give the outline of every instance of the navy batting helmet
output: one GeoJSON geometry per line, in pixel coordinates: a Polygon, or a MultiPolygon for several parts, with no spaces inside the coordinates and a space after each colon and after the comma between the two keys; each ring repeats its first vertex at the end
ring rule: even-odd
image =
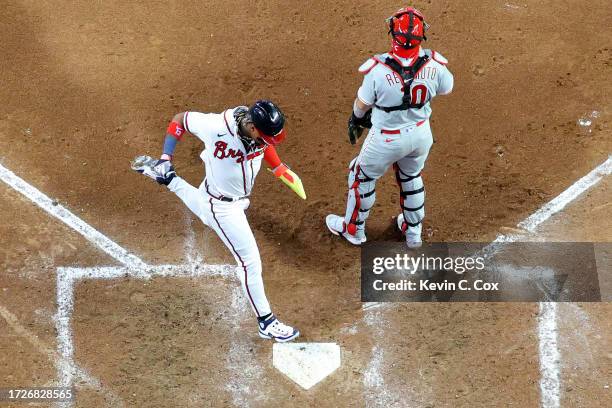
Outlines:
{"type": "Polygon", "coordinates": [[[271,101],[267,100],[257,100],[249,109],[249,114],[255,126],[259,131],[264,141],[271,145],[275,145],[279,143],[285,138],[286,134],[284,130],[285,119],[283,113],[278,106],[271,101]]]}

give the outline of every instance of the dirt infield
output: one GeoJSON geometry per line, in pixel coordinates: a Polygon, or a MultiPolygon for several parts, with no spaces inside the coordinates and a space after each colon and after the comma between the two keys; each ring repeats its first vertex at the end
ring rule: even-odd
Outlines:
{"type": "MultiPolygon", "coordinates": [[[[359,149],[348,143],[345,126],[360,79],[356,68],[372,54],[389,48],[383,20],[403,4],[388,1],[352,2],[213,1],[151,2],[44,2],[8,0],[1,10],[0,162],[117,242],[153,264],[186,262],[186,242],[208,263],[234,262],[218,238],[190,215],[176,197],[128,170],[134,155],[159,153],[166,124],[176,112],[187,110],[215,112],[260,98],[275,99],[287,115],[289,136],[278,153],[301,176],[309,198],[304,203],[266,172],[261,172],[248,214],[262,255],[267,294],[280,317],[300,328],[304,341],[334,341],[343,348],[343,365],[330,379],[306,393],[271,367],[271,344],[261,341],[233,280],[220,277],[180,280],[174,278],[91,280],[76,284],[73,323],[76,360],[103,384],[96,390],[84,385],[76,406],[118,405],[112,394],[126,406],[463,406],[537,406],[540,402],[536,323],[539,308],[532,304],[405,304],[392,311],[363,313],[359,289],[359,250],[330,235],[324,225],[325,214],[344,210],[347,166],[359,149]],[[386,356],[375,371],[377,353],[386,356]]],[[[606,29],[612,13],[607,1],[521,2],[459,0],[451,3],[416,1],[433,26],[426,46],[444,54],[455,77],[455,92],[433,102],[432,129],[436,140],[424,173],[427,191],[425,241],[489,241],[504,227],[512,227],[607,158],[612,150],[610,98],[611,35],[606,29]]],[[[2,271],[0,275],[0,302],[32,336],[27,342],[6,319],[0,319],[0,387],[53,384],[56,374],[43,349],[55,350],[55,267],[111,265],[115,262],[1,183],[0,224],[2,271]]],[[[377,185],[377,202],[368,222],[368,240],[399,240],[390,221],[399,209],[395,180],[387,175],[377,185]]],[[[584,332],[598,337],[588,367],[605,377],[611,373],[609,306],[604,303],[592,311],[594,322],[584,332]]],[[[587,222],[578,214],[557,229],[550,239],[612,241],[609,224],[587,222]]],[[[611,406],[611,391],[586,385],[574,371],[563,395],[567,406],[611,406]]],[[[176,172],[194,184],[202,180],[201,144],[189,138],[177,148],[176,172]]],[[[590,208],[603,221],[611,211],[604,191],[590,208]]],[[[570,364],[583,364],[576,355],[570,364]]]]}

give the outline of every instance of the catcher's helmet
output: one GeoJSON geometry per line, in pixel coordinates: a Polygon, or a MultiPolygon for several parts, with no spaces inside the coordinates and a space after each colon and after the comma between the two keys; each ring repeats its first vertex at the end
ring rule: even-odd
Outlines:
{"type": "Polygon", "coordinates": [[[414,7],[405,7],[400,9],[393,15],[387,19],[389,26],[389,33],[392,37],[394,45],[398,46],[405,49],[412,49],[418,46],[422,41],[427,39],[425,33],[429,26],[425,21],[422,13],[414,7]]]}
{"type": "Polygon", "coordinates": [[[259,131],[264,141],[271,145],[275,145],[279,143],[285,138],[286,134],[284,128],[285,120],[284,115],[278,106],[271,101],[267,100],[257,100],[249,109],[249,114],[255,126],[259,131]]]}

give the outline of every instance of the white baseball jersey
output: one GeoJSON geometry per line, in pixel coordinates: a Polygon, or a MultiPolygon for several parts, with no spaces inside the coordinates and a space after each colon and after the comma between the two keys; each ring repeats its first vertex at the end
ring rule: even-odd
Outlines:
{"type": "Polygon", "coordinates": [[[204,142],[205,148],[200,156],[205,163],[206,175],[206,182],[212,194],[232,198],[236,198],[250,195],[263,158],[264,148],[259,147],[248,151],[238,134],[238,127],[233,115],[235,108],[227,110],[220,114],[193,112],[186,112],[184,118],[185,129],[204,142]]]}
{"type": "MultiPolygon", "coordinates": [[[[426,103],[421,109],[411,109],[389,112],[373,107],[372,116],[372,123],[375,128],[393,130],[414,125],[429,118],[432,111],[430,104],[431,100],[437,95],[444,95],[450,93],[453,87],[453,76],[446,66],[448,62],[443,56],[436,52],[426,49],[420,49],[419,56],[427,55],[430,57],[427,63],[417,73],[411,86],[412,101],[416,103],[426,103]]],[[[389,52],[369,58],[358,70],[364,74],[363,82],[358,91],[358,98],[364,103],[371,106],[376,105],[386,107],[391,107],[401,105],[403,96],[403,82],[401,77],[383,62],[390,56],[389,52]]],[[[410,66],[413,62],[411,58],[403,58],[393,55],[403,66],[410,66]]]]}
{"type": "Polygon", "coordinates": [[[250,228],[245,212],[250,204],[249,198],[225,202],[222,198],[241,198],[249,195],[253,187],[256,176],[260,169],[265,149],[260,147],[247,148],[238,135],[238,128],[233,114],[237,107],[219,114],[194,112],[186,112],[183,120],[186,130],[204,142],[206,148],[200,155],[205,164],[206,177],[198,189],[177,175],[168,186],[203,223],[214,230],[234,256],[239,267],[238,272],[245,294],[257,316],[262,317],[272,312],[265,293],[262,275],[262,263],[255,238],[250,228]]]}

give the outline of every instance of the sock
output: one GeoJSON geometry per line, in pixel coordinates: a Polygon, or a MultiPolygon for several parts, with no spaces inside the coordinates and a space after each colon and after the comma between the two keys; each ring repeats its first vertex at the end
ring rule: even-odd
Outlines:
{"type": "Polygon", "coordinates": [[[271,313],[268,314],[264,316],[261,316],[257,318],[259,323],[263,322],[269,319],[269,318],[273,316],[273,314],[271,313]]]}

